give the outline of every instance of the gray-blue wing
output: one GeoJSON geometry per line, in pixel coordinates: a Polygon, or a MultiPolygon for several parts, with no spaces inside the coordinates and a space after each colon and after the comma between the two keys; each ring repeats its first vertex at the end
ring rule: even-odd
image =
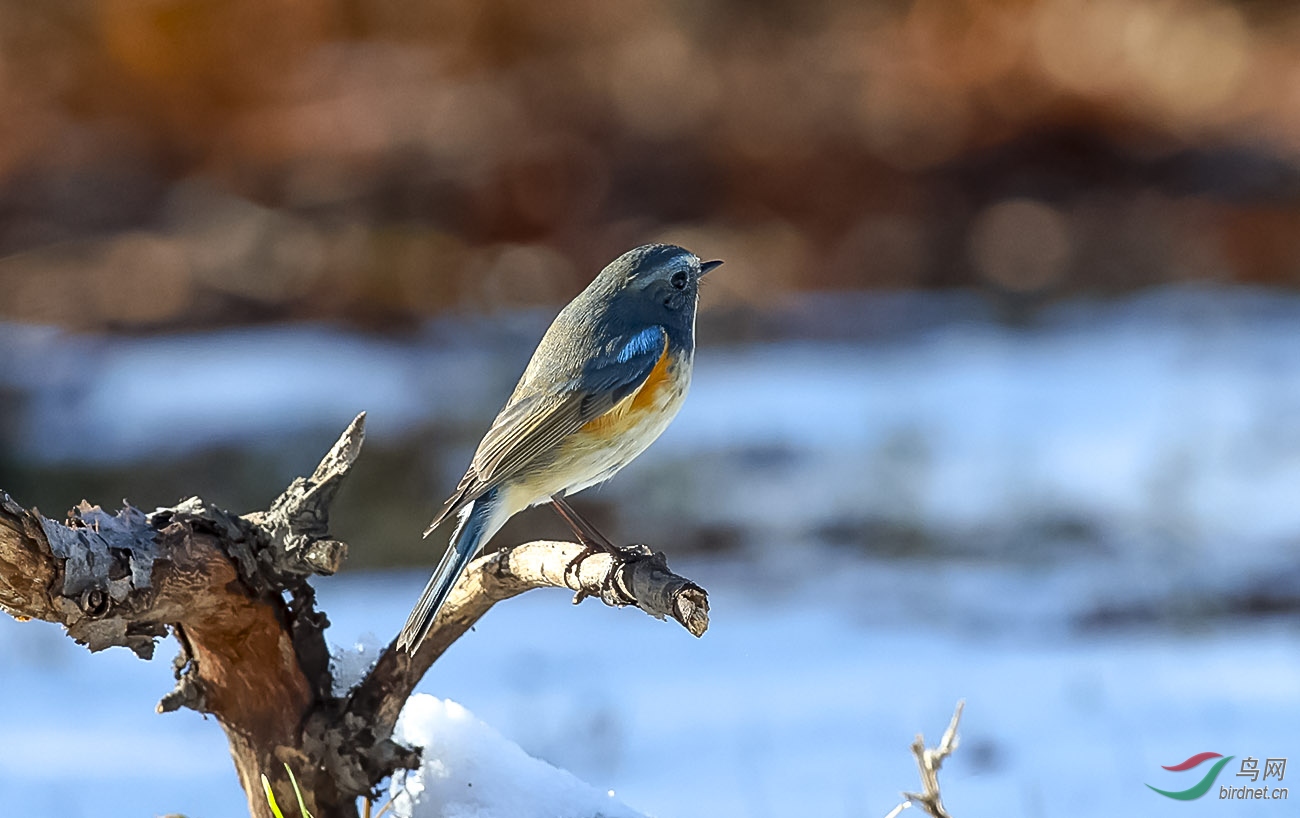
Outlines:
{"type": "Polygon", "coordinates": [[[528,391],[510,402],[500,413],[478,447],[469,469],[456,490],[425,532],[426,536],[446,519],[468,503],[519,474],[588,422],[602,415],[642,386],[667,349],[667,335],[662,327],[653,327],[611,339],[594,359],[587,363],[579,375],[544,391],[528,391]]]}

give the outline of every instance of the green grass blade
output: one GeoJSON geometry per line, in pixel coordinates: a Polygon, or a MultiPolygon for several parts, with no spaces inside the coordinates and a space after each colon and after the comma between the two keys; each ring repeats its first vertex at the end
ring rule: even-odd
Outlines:
{"type": "Polygon", "coordinates": [[[284,766],[290,778],[297,800],[300,812],[303,818],[314,818],[306,808],[302,794],[295,776],[287,763],[284,766]]]}
{"type": "Polygon", "coordinates": [[[283,814],[276,801],[269,781],[266,775],[262,773],[261,780],[266,798],[275,818],[284,818],[283,814]]]}

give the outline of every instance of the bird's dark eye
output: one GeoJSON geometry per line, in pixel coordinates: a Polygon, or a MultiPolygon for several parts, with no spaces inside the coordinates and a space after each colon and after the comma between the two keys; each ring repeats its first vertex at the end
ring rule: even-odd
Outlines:
{"type": "Polygon", "coordinates": [[[677,272],[670,277],[670,282],[673,287],[680,290],[685,288],[687,281],[687,274],[684,272],[677,272]]]}

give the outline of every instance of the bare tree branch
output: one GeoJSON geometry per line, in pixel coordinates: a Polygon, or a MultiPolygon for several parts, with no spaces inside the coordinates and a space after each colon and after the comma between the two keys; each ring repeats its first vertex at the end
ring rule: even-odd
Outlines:
{"type": "Polygon", "coordinates": [[[537,588],[558,587],[575,591],[575,603],[590,595],[613,607],[634,606],[659,619],[672,617],[695,636],[701,636],[708,627],[708,602],[706,592],[693,582],[670,571],[662,553],[655,553],[645,546],[632,546],[617,556],[604,553],[587,554],[580,544],[556,541],[536,541],[491,553],[474,561],[445,604],[417,655],[409,656],[390,644],[364,681],[350,693],[346,711],[375,736],[390,737],[404,703],[430,666],[496,603],[537,588]]]}

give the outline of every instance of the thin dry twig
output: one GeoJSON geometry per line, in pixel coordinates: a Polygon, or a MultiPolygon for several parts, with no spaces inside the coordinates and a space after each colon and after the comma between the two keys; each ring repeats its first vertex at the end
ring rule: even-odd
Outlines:
{"type": "Polygon", "coordinates": [[[918,733],[911,747],[917,762],[923,788],[922,793],[902,792],[904,800],[892,809],[884,818],[896,818],[905,810],[915,805],[920,807],[933,818],[952,818],[942,803],[938,775],[943,762],[954,752],[958,745],[958,729],[965,702],[961,699],[957,704],[952,718],[937,747],[931,749],[926,747],[923,735],[918,733]]]}

